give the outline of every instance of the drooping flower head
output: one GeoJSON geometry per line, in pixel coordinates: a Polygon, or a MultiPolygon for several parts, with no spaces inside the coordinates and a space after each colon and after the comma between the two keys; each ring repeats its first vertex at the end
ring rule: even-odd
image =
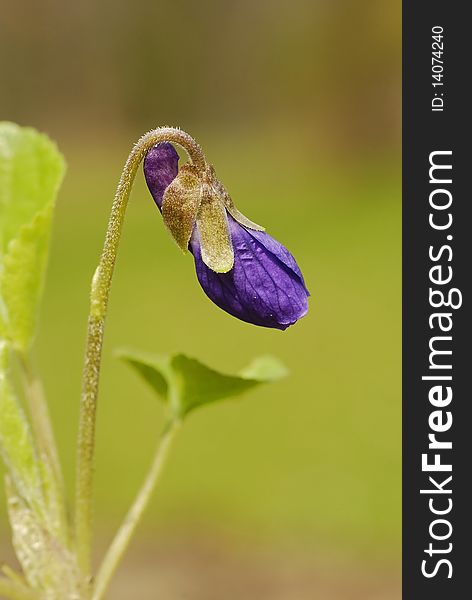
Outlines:
{"type": "Polygon", "coordinates": [[[284,330],[307,313],[309,295],[301,272],[294,258],[285,247],[265,232],[263,228],[248,219],[238,211],[224,187],[217,179],[213,168],[208,164],[203,172],[187,162],[179,171],[178,163],[179,157],[172,144],[165,142],[156,145],[148,151],[144,161],[144,172],[147,184],[169,230],[177,243],[185,253],[189,249],[194,257],[197,277],[203,290],[212,301],[228,313],[244,321],[257,325],[284,330]]]}

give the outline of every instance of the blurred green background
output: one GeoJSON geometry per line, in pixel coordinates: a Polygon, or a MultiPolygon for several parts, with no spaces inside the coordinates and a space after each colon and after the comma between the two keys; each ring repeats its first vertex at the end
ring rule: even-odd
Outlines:
{"type": "MultiPolygon", "coordinates": [[[[143,478],[161,426],[161,409],[144,384],[113,357],[113,348],[126,345],[153,352],[184,351],[221,370],[236,371],[256,355],[271,353],[283,359],[292,373],[288,379],[238,400],[195,413],[184,428],[151,508],[109,597],[115,598],[214,600],[248,598],[279,600],[391,599],[400,597],[400,243],[400,123],[401,5],[384,0],[201,1],[167,0],[66,2],[57,0],[0,0],[0,118],[38,127],[56,139],[68,162],[68,172],[60,197],[35,358],[47,390],[71,494],[89,283],[101,248],[109,209],[122,165],[133,142],[147,129],[160,125],[179,125],[198,139],[239,208],[287,246],[297,258],[312,294],[308,316],[285,332],[261,329],[239,322],[213,306],[198,286],[191,258],[182,256],[166,231],[140,177],[134,189],[118,263],[107,326],[98,423],[96,483],[96,515],[99,549],[104,547],[143,478]]],[[[5,512],[0,508],[0,561],[9,556],[5,512]]]]}

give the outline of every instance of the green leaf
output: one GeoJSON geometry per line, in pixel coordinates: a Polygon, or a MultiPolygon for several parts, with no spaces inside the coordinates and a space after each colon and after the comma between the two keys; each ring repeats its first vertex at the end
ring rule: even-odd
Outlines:
{"type": "Polygon", "coordinates": [[[6,465],[18,492],[39,515],[44,514],[44,507],[42,482],[39,463],[28,422],[10,384],[8,374],[10,352],[6,343],[0,340],[0,453],[6,465]]]}
{"type": "Polygon", "coordinates": [[[37,311],[42,290],[47,262],[52,217],[57,193],[65,170],[65,162],[55,145],[45,136],[29,128],[23,128],[12,123],[0,122],[0,336],[4,337],[19,351],[25,353],[30,347],[35,330],[37,311]]]}
{"type": "Polygon", "coordinates": [[[245,378],[262,382],[275,381],[283,378],[288,375],[288,370],[282,362],[271,356],[261,356],[256,358],[246,367],[240,371],[240,376],[245,378]]]}
{"type": "Polygon", "coordinates": [[[6,565],[2,565],[2,570],[5,574],[5,577],[0,576],[0,598],[11,600],[38,600],[37,594],[27,586],[22,576],[11,569],[6,565]]]}
{"type": "Polygon", "coordinates": [[[72,553],[54,538],[19,494],[10,478],[6,476],[6,484],[7,506],[12,532],[13,545],[27,582],[32,589],[38,591],[41,598],[81,598],[79,589],[80,575],[75,558],[72,553]]]}
{"type": "Polygon", "coordinates": [[[41,461],[35,446],[27,419],[10,383],[9,366],[11,351],[6,341],[0,339],[0,454],[7,468],[6,487],[8,513],[12,531],[15,551],[29,585],[43,593],[49,590],[61,591],[60,597],[65,598],[79,597],[75,590],[79,577],[75,560],[65,544],[57,514],[61,508],[53,503],[56,498],[51,496],[52,477],[47,464],[41,461]],[[70,591],[69,586],[76,586],[70,591]]]}
{"type": "Polygon", "coordinates": [[[196,359],[180,354],[165,356],[148,355],[131,350],[124,349],[117,352],[118,356],[135,369],[147,382],[170,409],[175,417],[182,418],[195,409],[204,405],[237,396],[256,387],[261,384],[277,380],[287,375],[287,371],[283,364],[274,357],[261,357],[257,359],[237,375],[227,375],[208,367],[196,359]]]}

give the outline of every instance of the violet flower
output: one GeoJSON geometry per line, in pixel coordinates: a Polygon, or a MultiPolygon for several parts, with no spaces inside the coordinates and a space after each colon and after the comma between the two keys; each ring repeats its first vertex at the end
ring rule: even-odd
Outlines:
{"type": "Polygon", "coordinates": [[[147,154],[144,161],[144,173],[148,187],[172,235],[183,250],[189,249],[194,257],[197,276],[200,284],[207,296],[223,310],[244,321],[257,325],[284,330],[307,313],[309,292],[306,288],[302,274],[294,258],[286,248],[238,211],[223,186],[216,178],[213,168],[209,165],[204,172],[199,172],[192,164],[186,164],[179,172],[178,163],[179,157],[172,144],[166,142],[155,145],[147,154]]]}

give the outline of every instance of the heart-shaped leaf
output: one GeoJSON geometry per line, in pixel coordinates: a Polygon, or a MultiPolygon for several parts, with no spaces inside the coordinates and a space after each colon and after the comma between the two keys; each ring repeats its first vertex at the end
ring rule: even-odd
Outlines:
{"type": "Polygon", "coordinates": [[[64,160],[54,144],[45,136],[30,128],[23,128],[12,123],[0,122],[0,335],[9,341],[18,351],[26,353],[31,344],[35,330],[37,310],[42,290],[48,253],[52,216],[57,193],[65,170],[64,160]]]}
{"type": "Polygon", "coordinates": [[[149,384],[177,418],[182,418],[195,409],[204,405],[237,396],[254,388],[261,384],[275,381],[287,375],[287,371],[284,365],[274,357],[260,357],[238,374],[232,375],[221,373],[205,365],[196,359],[180,354],[165,356],[148,355],[128,349],[118,351],[117,355],[134,368],[149,384]]]}

